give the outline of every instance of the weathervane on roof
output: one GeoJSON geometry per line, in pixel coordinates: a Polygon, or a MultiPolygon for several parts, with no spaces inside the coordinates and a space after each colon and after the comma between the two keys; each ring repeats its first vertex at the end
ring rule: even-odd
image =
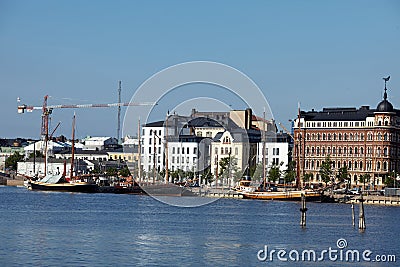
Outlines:
{"type": "Polygon", "coordinates": [[[388,77],[384,78],[383,79],[385,83],[385,86],[384,91],[385,89],[384,96],[385,101],[387,98],[387,91],[386,93],[387,89],[386,84],[389,80],[390,78],[390,74],[388,77]]]}

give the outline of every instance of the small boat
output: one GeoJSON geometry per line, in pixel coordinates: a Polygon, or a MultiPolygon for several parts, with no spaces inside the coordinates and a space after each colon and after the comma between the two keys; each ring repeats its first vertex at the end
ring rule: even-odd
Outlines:
{"type": "Polygon", "coordinates": [[[244,180],[240,180],[238,185],[236,186],[231,189],[239,193],[248,193],[255,192],[256,190],[256,188],[250,184],[253,182],[250,180],[242,179],[244,180]]]}
{"type": "Polygon", "coordinates": [[[321,201],[323,195],[321,192],[310,190],[288,190],[288,191],[266,192],[241,192],[241,193],[245,199],[252,199],[271,200],[294,201],[300,201],[303,194],[305,195],[307,200],[310,201],[321,201]]]}

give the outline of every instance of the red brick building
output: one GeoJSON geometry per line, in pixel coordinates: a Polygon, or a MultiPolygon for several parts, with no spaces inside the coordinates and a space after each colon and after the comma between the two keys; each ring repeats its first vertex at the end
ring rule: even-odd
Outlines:
{"type": "Polygon", "coordinates": [[[325,108],[321,111],[301,111],[294,124],[294,131],[296,144],[294,150],[294,157],[300,164],[300,177],[303,178],[305,173],[311,173],[313,177],[312,182],[321,182],[319,173],[320,167],[329,154],[332,161],[332,168],[336,174],[340,167],[347,166],[352,186],[358,186],[362,185],[359,181],[360,175],[367,173],[371,175],[371,180],[366,185],[370,188],[383,188],[386,177],[392,172],[398,172],[400,168],[400,110],[394,109],[392,104],[387,100],[386,83],[383,100],[378,104],[376,109],[372,109],[368,106],[363,106],[359,108],[325,108]]]}

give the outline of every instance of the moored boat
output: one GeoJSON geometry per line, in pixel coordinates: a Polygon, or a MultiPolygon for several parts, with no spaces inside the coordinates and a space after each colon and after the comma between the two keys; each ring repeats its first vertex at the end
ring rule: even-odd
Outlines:
{"type": "Polygon", "coordinates": [[[305,195],[307,200],[310,201],[321,201],[322,196],[323,196],[322,192],[315,191],[309,190],[288,190],[288,191],[266,192],[241,192],[243,198],[248,199],[274,200],[289,201],[300,201],[301,199],[302,194],[304,194],[305,195]]]}
{"type": "Polygon", "coordinates": [[[51,191],[71,192],[94,193],[98,191],[98,186],[94,183],[87,182],[81,181],[68,181],[60,174],[56,175],[48,175],[42,179],[37,181],[29,181],[28,188],[32,190],[51,191]]]}

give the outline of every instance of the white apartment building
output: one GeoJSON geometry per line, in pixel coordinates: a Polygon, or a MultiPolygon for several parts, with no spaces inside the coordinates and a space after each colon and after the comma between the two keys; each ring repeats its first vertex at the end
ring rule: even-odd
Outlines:
{"type": "Polygon", "coordinates": [[[263,156],[265,155],[266,173],[268,173],[269,169],[273,166],[280,166],[280,170],[282,171],[286,170],[289,162],[290,142],[291,137],[284,133],[277,133],[276,135],[272,136],[266,138],[265,147],[265,153],[264,155],[262,149],[264,144],[260,141],[257,145],[257,162],[262,164],[263,160],[263,156]]]}

